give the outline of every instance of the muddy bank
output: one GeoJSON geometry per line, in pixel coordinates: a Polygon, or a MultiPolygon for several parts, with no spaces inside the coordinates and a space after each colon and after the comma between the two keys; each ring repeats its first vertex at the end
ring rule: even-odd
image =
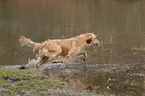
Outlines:
{"type": "Polygon", "coordinates": [[[115,95],[126,96],[141,96],[145,95],[144,91],[145,87],[145,65],[143,64],[97,64],[93,65],[83,64],[72,64],[67,68],[63,68],[57,67],[61,64],[45,64],[38,69],[38,67],[36,70],[35,65],[36,61],[32,60],[26,65],[25,66],[30,69],[26,69],[20,70],[21,65],[13,66],[3,66],[3,68],[0,68],[0,81],[2,82],[0,85],[0,95],[34,95],[50,95],[54,94],[54,96],[57,95],[65,95],[69,96],[73,95],[78,96],[84,96],[108,95],[117,96],[115,95]]]}
{"type": "Polygon", "coordinates": [[[140,65],[141,64],[127,65],[119,65],[103,64],[99,64],[101,65],[96,65],[92,66],[86,65],[87,66],[85,70],[87,70],[84,72],[79,70],[79,71],[66,74],[62,73],[57,74],[57,75],[65,80],[69,83],[69,86],[74,87],[80,88],[84,90],[89,90],[98,94],[103,94],[108,93],[106,94],[111,94],[119,96],[141,96],[145,95],[144,91],[145,87],[145,78],[144,80],[145,73],[145,69],[144,64],[140,65]]]}

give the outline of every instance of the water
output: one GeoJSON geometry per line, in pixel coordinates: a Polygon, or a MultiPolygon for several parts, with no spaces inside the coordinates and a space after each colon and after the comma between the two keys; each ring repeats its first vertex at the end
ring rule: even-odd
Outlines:
{"type": "MultiPolygon", "coordinates": [[[[100,86],[97,90],[97,92],[107,92],[113,94],[130,95],[130,94],[138,96],[145,94],[143,91],[144,87],[144,72],[145,56],[143,51],[135,54],[131,49],[134,47],[140,47],[145,46],[145,18],[145,0],[82,0],[84,1],[73,0],[24,0],[25,1],[19,0],[0,0],[0,65],[4,66],[13,65],[20,65],[27,64],[29,60],[35,59],[37,53],[33,54],[32,49],[27,47],[28,46],[20,47],[20,44],[18,40],[21,35],[23,35],[37,42],[42,42],[47,39],[51,39],[68,38],[76,36],[83,33],[92,32],[99,34],[98,38],[101,42],[101,46],[94,47],[94,46],[85,49],[88,53],[87,62],[83,63],[77,59],[74,64],[70,64],[70,68],[77,70],[88,76],[80,74],[87,77],[84,80],[86,85],[93,85],[100,86]],[[107,85],[104,81],[110,80],[111,77],[111,85],[107,85]],[[99,76],[97,70],[104,71],[99,76]],[[118,68],[126,68],[130,68],[122,70],[118,68]],[[112,71],[116,69],[118,71],[112,71]],[[139,75],[133,75],[137,73],[139,75]],[[135,86],[134,82],[137,82],[135,86]],[[100,82],[100,84],[97,83],[100,82]]],[[[76,77],[82,77],[77,74],[76,77]]]]}

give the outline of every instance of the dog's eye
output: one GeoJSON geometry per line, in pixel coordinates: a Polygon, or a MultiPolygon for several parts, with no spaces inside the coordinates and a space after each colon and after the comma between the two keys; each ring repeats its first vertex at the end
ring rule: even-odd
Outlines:
{"type": "Polygon", "coordinates": [[[90,39],[89,39],[85,41],[87,42],[85,43],[90,44],[92,40],[90,39]]]}

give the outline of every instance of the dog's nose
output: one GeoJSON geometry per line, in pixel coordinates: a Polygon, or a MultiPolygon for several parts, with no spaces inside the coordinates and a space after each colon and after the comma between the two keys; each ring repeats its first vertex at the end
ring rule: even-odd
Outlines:
{"type": "Polygon", "coordinates": [[[96,40],[96,45],[100,45],[100,41],[96,39],[95,42],[96,40]]]}

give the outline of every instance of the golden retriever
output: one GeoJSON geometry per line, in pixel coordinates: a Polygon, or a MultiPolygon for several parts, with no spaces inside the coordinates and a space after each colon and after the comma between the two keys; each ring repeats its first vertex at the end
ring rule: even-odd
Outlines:
{"type": "Polygon", "coordinates": [[[32,47],[33,47],[33,54],[36,49],[40,50],[39,51],[39,55],[40,59],[38,63],[36,65],[37,68],[41,65],[46,61],[47,61],[49,57],[52,57],[53,58],[52,62],[54,63],[63,62],[62,60],[57,60],[57,57],[60,56],[66,56],[66,58],[64,62],[63,66],[68,66],[69,62],[71,59],[72,58],[76,56],[84,55],[84,60],[83,58],[84,62],[86,57],[87,57],[87,52],[83,50],[88,46],[93,45],[97,45],[99,44],[99,40],[96,39],[96,35],[92,33],[85,33],[87,34],[82,34],[73,38],[67,39],[49,39],[44,42],[40,43],[36,43],[32,41],[30,40],[32,39],[28,39],[23,36],[20,36],[20,37],[19,41],[23,44],[21,45],[26,45],[32,47]]]}

